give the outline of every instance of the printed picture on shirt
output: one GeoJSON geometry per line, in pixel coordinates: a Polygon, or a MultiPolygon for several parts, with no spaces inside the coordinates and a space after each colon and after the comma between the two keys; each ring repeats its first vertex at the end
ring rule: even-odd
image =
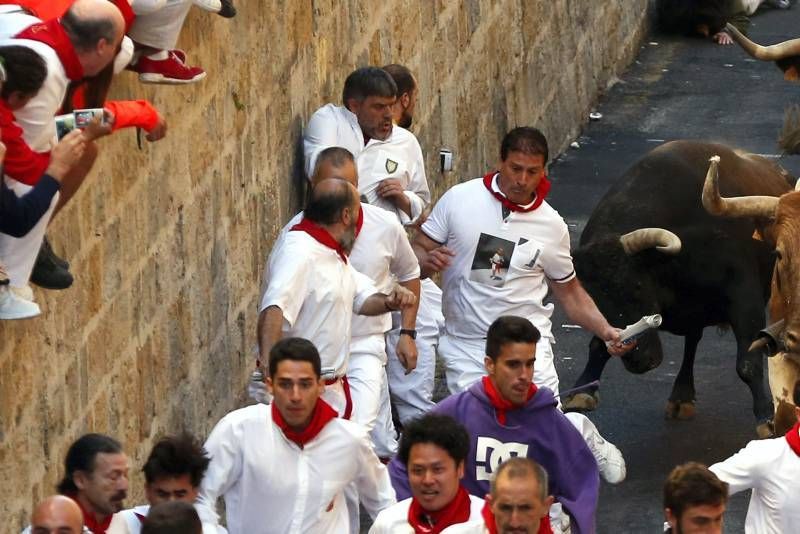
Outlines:
{"type": "Polygon", "coordinates": [[[503,287],[515,247],[515,242],[484,233],[481,233],[473,260],[469,280],[496,287],[503,287]]]}

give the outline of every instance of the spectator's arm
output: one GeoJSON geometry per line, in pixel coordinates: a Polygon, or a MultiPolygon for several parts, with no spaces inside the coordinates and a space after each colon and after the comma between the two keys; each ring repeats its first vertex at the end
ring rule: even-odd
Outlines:
{"type": "Polygon", "coordinates": [[[51,175],[44,174],[34,188],[21,197],[17,197],[6,185],[0,177],[0,232],[16,238],[22,237],[28,233],[48,210],[55,194],[59,189],[59,184],[51,175]]]}
{"type": "Polygon", "coordinates": [[[35,185],[48,167],[50,160],[50,152],[34,152],[23,138],[23,130],[15,123],[13,113],[0,102],[0,139],[7,149],[3,161],[3,168],[5,175],[27,185],[35,185]]]}
{"type": "Polygon", "coordinates": [[[113,132],[123,128],[134,127],[138,127],[148,132],[150,132],[158,126],[164,121],[156,108],[146,100],[134,100],[130,101],[107,101],[104,106],[107,110],[111,112],[115,118],[113,128],[113,132]]]}

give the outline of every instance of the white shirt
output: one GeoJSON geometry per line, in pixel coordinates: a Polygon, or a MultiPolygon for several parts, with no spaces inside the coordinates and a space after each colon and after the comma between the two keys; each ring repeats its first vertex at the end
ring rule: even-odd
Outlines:
{"type": "Polygon", "coordinates": [[[443,530],[441,534],[488,534],[489,530],[486,528],[484,520],[481,517],[481,519],[453,525],[443,530]]]}
{"type": "Polygon", "coordinates": [[[752,488],[752,492],[745,522],[745,533],[750,534],[781,534],[800,532],[800,508],[797,503],[800,493],[800,457],[792,451],[785,437],[752,441],[744,448],[726,460],[713,465],[708,468],[729,485],[731,494],[752,488]]]}
{"type": "MultiPolygon", "coordinates": [[[[404,283],[419,277],[420,271],[417,258],[412,249],[404,229],[390,212],[372,205],[362,203],[363,225],[349,257],[351,264],[357,271],[371,279],[378,292],[388,294],[395,280],[404,283]]],[[[374,316],[364,316],[353,313],[352,320],[351,337],[358,337],[385,333],[391,329],[391,313],[374,316]]],[[[281,230],[281,236],[304,218],[301,211],[281,230]]]]}
{"type": "Polygon", "coordinates": [[[28,27],[42,21],[35,17],[21,13],[3,14],[0,10],[0,46],[18,45],[26,47],[37,53],[44,61],[48,71],[42,89],[21,109],[14,112],[15,120],[23,130],[23,138],[33,151],[40,152],[48,152],[57,141],[54,117],[62,105],[69,81],[65,69],[54,49],[42,42],[23,39],[13,39],[12,37],[28,27]]]}
{"type": "MultiPolygon", "coordinates": [[[[414,531],[408,522],[408,513],[413,498],[408,498],[382,511],[378,515],[369,531],[369,534],[414,534],[414,531]]],[[[469,521],[473,521],[482,517],[481,512],[484,505],[484,500],[473,495],[469,495],[471,504],[469,521]]]]}
{"type": "Polygon", "coordinates": [[[452,187],[443,195],[422,227],[422,231],[433,240],[446,245],[456,253],[451,265],[443,273],[443,308],[446,332],[450,335],[474,339],[484,338],[491,323],[501,315],[515,315],[527,318],[539,329],[543,337],[553,340],[550,319],[554,304],[543,302],[548,290],[545,278],[563,284],[576,276],[571,259],[568,227],[559,214],[546,201],[532,212],[511,212],[505,220],[502,215],[502,205],[484,186],[482,179],[475,179],[452,187]],[[490,260],[498,248],[503,248],[503,256],[510,259],[510,265],[503,279],[498,281],[492,279],[490,260]]]}
{"type": "Polygon", "coordinates": [[[366,299],[377,292],[371,280],[354,269],[349,262],[345,263],[334,250],[320,243],[304,231],[288,231],[277,240],[270,255],[265,272],[266,287],[259,312],[273,305],[280,308],[284,319],[282,329],[283,337],[302,337],[313,342],[320,354],[323,368],[334,368],[336,376],[344,375],[347,369],[351,331],[352,314],[360,310],[366,299]]]}
{"type": "Polygon", "coordinates": [[[365,145],[364,136],[355,114],[343,107],[327,104],[313,114],[304,133],[304,151],[307,175],[311,176],[319,153],[326,148],[340,146],[350,151],[355,156],[359,177],[359,191],[369,204],[378,206],[394,213],[403,224],[409,224],[418,218],[431,198],[426,176],[422,152],[418,141],[412,133],[401,127],[394,125],[390,134],[386,140],[370,139],[365,145]],[[387,200],[380,198],[376,191],[381,181],[388,178],[399,179],[411,205],[411,217],[387,200]]]}
{"type": "Polygon", "coordinates": [[[361,502],[372,517],[395,502],[395,494],[386,468],[374,454],[368,436],[360,426],[347,420],[336,418],[327,423],[319,434],[302,448],[285,437],[283,433],[272,421],[270,406],[259,404],[230,412],[217,424],[204,446],[212,459],[202,482],[197,508],[204,525],[215,526],[219,523],[215,508],[218,497],[224,496],[228,531],[232,534],[320,534],[349,532],[349,520],[343,491],[350,483],[355,483],[361,502]]]}

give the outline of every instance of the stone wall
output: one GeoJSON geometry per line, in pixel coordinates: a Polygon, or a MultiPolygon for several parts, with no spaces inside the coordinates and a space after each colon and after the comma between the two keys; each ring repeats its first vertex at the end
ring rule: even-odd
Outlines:
{"type": "Polygon", "coordinates": [[[243,390],[252,364],[261,270],[273,239],[283,222],[298,208],[297,147],[302,126],[318,105],[338,100],[343,79],[355,66],[400,62],[412,67],[421,86],[415,128],[426,156],[429,180],[435,197],[455,181],[481,175],[495,160],[500,138],[510,126],[531,124],[544,129],[555,153],[576,136],[600,90],[633,59],[647,27],[647,0],[394,0],[383,2],[360,0],[239,0],[240,15],[231,21],[193,10],[179,42],[210,74],[204,82],[189,87],[141,86],[131,72],[122,74],[114,90],[115,98],[150,98],[170,120],[167,140],[137,148],[134,132],[126,130],[102,141],[102,154],[94,172],[68,208],[53,222],[49,234],[55,248],[70,260],[77,281],[67,292],[35,291],[45,314],[34,320],[0,323],[0,479],[7,481],[0,490],[0,532],[18,532],[34,502],[51,492],[62,472],[61,461],[70,442],[85,431],[107,432],[122,440],[132,458],[131,504],[142,501],[140,466],[156,436],[185,428],[204,437],[219,417],[243,401],[243,390]],[[454,149],[456,170],[444,177],[438,170],[438,149],[444,146],[454,149]]]}

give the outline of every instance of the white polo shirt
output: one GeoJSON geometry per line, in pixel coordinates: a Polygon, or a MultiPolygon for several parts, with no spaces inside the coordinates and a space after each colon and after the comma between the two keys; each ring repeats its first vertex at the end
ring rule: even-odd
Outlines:
{"type": "Polygon", "coordinates": [[[215,502],[224,496],[228,531],[232,534],[280,534],[291,533],[320,534],[349,532],[349,519],[343,491],[351,484],[355,485],[362,504],[372,517],[395,502],[395,495],[386,468],[375,455],[366,432],[356,423],[336,418],[327,423],[320,433],[302,448],[287,438],[272,419],[270,406],[259,404],[230,412],[214,428],[204,446],[211,459],[208,469],[203,479],[196,506],[205,528],[219,525],[215,502]]]}
{"type": "Polygon", "coordinates": [[[351,331],[352,314],[359,311],[367,298],[377,292],[371,280],[354,269],[349,262],[344,262],[334,250],[320,243],[305,231],[288,231],[277,240],[269,257],[265,273],[266,290],[263,295],[259,312],[273,305],[280,308],[284,318],[282,332],[284,337],[300,337],[310,340],[319,351],[323,368],[335,368],[336,376],[344,375],[347,369],[351,331]]]}
{"type": "MultiPolygon", "coordinates": [[[[502,205],[484,186],[482,179],[475,179],[452,187],[443,195],[422,227],[422,231],[433,240],[446,245],[456,253],[451,265],[443,273],[443,306],[446,333],[453,336],[475,339],[484,338],[491,323],[501,315],[514,315],[528,318],[540,331],[543,336],[553,341],[550,319],[554,304],[543,302],[548,290],[546,280],[564,283],[575,277],[570,250],[568,227],[559,214],[546,201],[531,212],[511,212],[503,219],[502,205]],[[493,278],[490,260],[499,248],[505,260],[498,274],[499,280],[493,278]]],[[[497,188],[495,175],[492,185],[497,188]]]]}
{"type": "MultiPolygon", "coordinates": [[[[363,225],[349,257],[351,264],[357,271],[371,279],[378,292],[388,294],[395,280],[399,282],[407,282],[419,277],[420,273],[418,261],[409,242],[404,229],[390,212],[372,205],[362,203],[363,225]]],[[[378,334],[382,335],[391,329],[391,313],[374,316],[364,316],[353,313],[352,322],[351,337],[359,337],[378,334]]],[[[281,236],[304,218],[301,211],[281,230],[281,236]]]]}
{"type": "Polygon", "coordinates": [[[319,153],[326,148],[340,146],[350,151],[355,158],[359,175],[359,191],[369,204],[378,206],[394,213],[402,224],[409,224],[417,219],[431,198],[424,167],[424,160],[418,140],[411,132],[395,124],[387,140],[370,139],[365,145],[364,136],[355,114],[343,107],[328,103],[313,114],[304,133],[304,151],[307,175],[311,176],[319,153]],[[381,181],[389,178],[399,180],[411,204],[411,217],[388,201],[379,197],[376,191],[381,181]]]}
{"type": "MultiPolygon", "coordinates": [[[[414,530],[408,522],[408,513],[413,498],[408,498],[380,512],[369,531],[369,534],[414,534],[414,530]]],[[[474,521],[482,518],[481,512],[484,505],[484,500],[473,495],[469,495],[470,501],[470,514],[469,521],[474,521]]],[[[456,525],[452,526],[447,528],[452,528],[456,525]]]]}
{"type": "Polygon", "coordinates": [[[745,533],[750,534],[781,534],[800,531],[800,507],[798,507],[798,495],[800,495],[800,457],[790,447],[785,436],[772,439],[750,441],[747,446],[729,458],[709,467],[720,479],[730,485],[730,493],[734,494],[745,490],[752,489],[745,525],[745,533]]]}

